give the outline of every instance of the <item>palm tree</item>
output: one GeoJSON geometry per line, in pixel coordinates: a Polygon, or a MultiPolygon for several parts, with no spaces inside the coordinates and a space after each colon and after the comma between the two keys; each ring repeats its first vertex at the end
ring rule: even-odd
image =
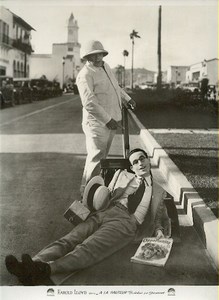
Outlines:
{"type": "Polygon", "coordinates": [[[128,57],[129,53],[127,50],[125,50],[123,51],[124,61],[124,77],[123,86],[125,87],[126,84],[125,79],[125,64],[126,60],[125,57],[128,57]]]}
{"type": "Polygon", "coordinates": [[[130,38],[132,41],[132,61],[131,76],[131,87],[133,90],[133,72],[134,56],[134,38],[140,38],[140,36],[139,36],[137,31],[133,30],[130,34],[130,38]]]}

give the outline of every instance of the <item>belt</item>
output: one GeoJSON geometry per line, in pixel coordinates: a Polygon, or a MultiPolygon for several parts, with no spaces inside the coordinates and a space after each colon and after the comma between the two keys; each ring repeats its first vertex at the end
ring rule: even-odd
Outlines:
{"type": "Polygon", "coordinates": [[[128,208],[123,205],[124,204],[118,203],[117,202],[116,207],[117,207],[129,213],[128,208]]]}

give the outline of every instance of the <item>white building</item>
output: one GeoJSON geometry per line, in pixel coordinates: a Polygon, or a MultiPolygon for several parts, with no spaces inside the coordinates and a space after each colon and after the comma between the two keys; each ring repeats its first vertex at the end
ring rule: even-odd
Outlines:
{"type": "Polygon", "coordinates": [[[182,83],[186,81],[186,73],[188,69],[188,66],[170,66],[167,68],[167,72],[166,81],[167,83],[177,85],[182,83]]]}
{"type": "Polygon", "coordinates": [[[77,20],[75,20],[72,13],[68,22],[68,28],[67,43],[54,43],[52,46],[52,54],[33,54],[31,57],[31,67],[30,78],[39,78],[44,75],[50,80],[55,80],[61,83],[62,86],[70,80],[75,80],[78,72],[81,66],[80,51],[81,46],[78,42],[78,25],[77,20]]]}
{"type": "Polygon", "coordinates": [[[208,78],[209,80],[209,84],[214,85],[216,85],[218,82],[218,59],[216,58],[208,60],[207,60],[194,64],[192,64],[188,69],[186,73],[186,82],[199,82],[204,78],[208,78]]]}
{"type": "Polygon", "coordinates": [[[12,12],[8,9],[0,5],[0,75],[5,75],[15,77],[29,77],[30,65],[30,54],[33,52],[30,41],[31,37],[31,30],[35,30],[27,23],[21,18],[12,12]]]}

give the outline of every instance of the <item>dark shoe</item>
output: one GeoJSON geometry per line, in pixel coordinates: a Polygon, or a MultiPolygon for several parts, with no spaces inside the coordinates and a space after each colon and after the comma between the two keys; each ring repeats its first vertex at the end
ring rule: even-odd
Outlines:
{"type": "Polygon", "coordinates": [[[9,273],[10,273],[18,277],[22,275],[23,272],[22,263],[18,261],[16,257],[12,255],[8,255],[7,257],[6,255],[5,261],[6,267],[9,273]]]}
{"type": "Polygon", "coordinates": [[[14,275],[17,276],[18,280],[24,285],[32,285],[32,282],[29,271],[25,269],[22,263],[18,261],[16,257],[12,255],[8,255],[7,257],[6,255],[5,261],[6,267],[9,273],[14,275]]]}
{"type": "Polygon", "coordinates": [[[22,257],[22,263],[24,266],[24,268],[30,272],[32,280],[34,285],[54,285],[50,278],[51,272],[50,264],[38,261],[33,261],[29,254],[23,254],[22,257]]]}

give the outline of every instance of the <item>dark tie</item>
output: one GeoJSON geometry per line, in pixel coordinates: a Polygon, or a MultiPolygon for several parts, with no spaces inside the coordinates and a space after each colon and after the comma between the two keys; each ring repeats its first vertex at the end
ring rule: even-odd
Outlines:
{"type": "Polygon", "coordinates": [[[138,188],[137,189],[134,193],[128,196],[128,209],[129,213],[133,214],[141,201],[144,193],[145,191],[145,185],[144,180],[145,179],[141,178],[141,181],[138,188]]]}

